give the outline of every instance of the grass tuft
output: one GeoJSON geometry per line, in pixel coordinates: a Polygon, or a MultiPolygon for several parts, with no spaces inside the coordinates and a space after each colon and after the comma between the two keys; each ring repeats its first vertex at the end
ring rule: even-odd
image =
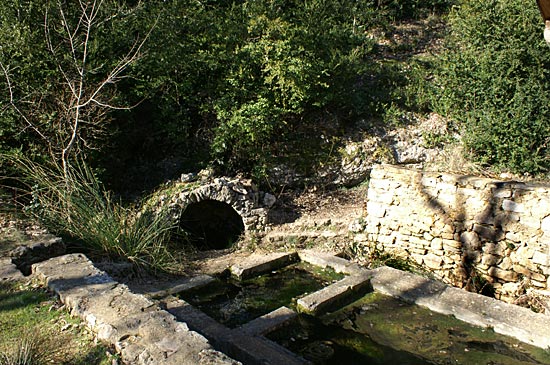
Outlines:
{"type": "Polygon", "coordinates": [[[69,170],[65,171],[58,165],[49,165],[39,164],[23,157],[17,157],[14,162],[22,174],[24,182],[32,199],[27,207],[27,212],[39,219],[50,231],[74,242],[92,254],[115,259],[125,259],[141,267],[158,270],[167,270],[176,262],[168,248],[174,224],[167,213],[139,213],[139,207],[126,207],[114,199],[111,193],[106,190],[90,168],[83,162],[74,163],[69,170]]]}

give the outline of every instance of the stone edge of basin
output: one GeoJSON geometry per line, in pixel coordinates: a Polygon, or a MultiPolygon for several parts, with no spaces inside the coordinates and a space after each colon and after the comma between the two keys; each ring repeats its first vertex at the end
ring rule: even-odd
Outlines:
{"type": "Polygon", "coordinates": [[[163,300],[168,311],[210,340],[215,346],[225,353],[242,361],[246,364],[261,365],[308,365],[309,362],[276,343],[263,336],[266,332],[270,332],[284,325],[297,316],[296,313],[287,308],[283,307],[254,320],[242,326],[231,329],[223,325],[183,300],[173,297],[163,300]]]}
{"type": "MultiPolygon", "coordinates": [[[[299,260],[323,267],[330,267],[336,271],[349,275],[340,281],[298,300],[298,304],[307,313],[316,315],[321,314],[332,309],[333,302],[348,302],[359,292],[364,292],[368,288],[427,308],[437,313],[453,316],[462,321],[476,326],[493,329],[497,333],[508,336],[543,349],[550,349],[550,336],[548,330],[550,326],[550,316],[534,312],[529,309],[454,287],[414,274],[385,266],[370,270],[361,267],[357,264],[332,254],[313,250],[304,250],[296,252],[299,260]]],[[[277,254],[281,257],[295,257],[293,253],[277,254]]]]}
{"type": "Polygon", "coordinates": [[[256,254],[249,257],[242,263],[232,265],[229,269],[230,273],[239,280],[245,280],[252,277],[276,270],[295,262],[299,261],[299,255],[295,252],[282,252],[284,253],[274,252],[276,253],[262,254],[256,254]]]}
{"type": "Polygon", "coordinates": [[[550,349],[550,335],[548,331],[550,327],[550,316],[534,312],[527,308],[521,307],[478,294],[449,286],[440,282],[389,267],[385,266],[370,270],[373,289],[384,294],[399,298],[407,302],[419,305],[438,313],[454,316],[458,319],[473,325],[492,329],[497,333],[508,336],[543,349],[550,349]]]}
{"type": "Polygon", "coordinates": [[[195,331],[191,331],[185,323],[178,321],[173,315],[162,309],[154,302],[142,295],[133,293],[126,286],[115,281],[104,272],[96,268],[90,260],[82,254],[69,254],[32,265],[32,272],[35,277],[50,288],[71,311],[71,313],[82,318],[99,339],[113,345],[120,354],[124,363],[133,365],[150,364],[186,364],[233,365],[242,364],[213,348],[206,338],[195,331]]]}

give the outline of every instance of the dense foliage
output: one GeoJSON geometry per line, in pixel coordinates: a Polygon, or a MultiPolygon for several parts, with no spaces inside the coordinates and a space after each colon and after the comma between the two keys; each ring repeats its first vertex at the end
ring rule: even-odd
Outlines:
{"type": "MultiPolygon", "coordinates": [[[[331,136],[358,120],[377,120],[421,102],[413,99],[426,96],[425,89],[404,96],[412,71],[418,71],[418,64],[410,63],[408,68],[385,58],[372,34],[387,29],[389,22],[448,10],[453,0],[374,1],[317,0],[305,2],[294,0],[250,1],[196,1],[192,0],[148,1],[82,0],[73,2],[25,0],[7,0],[0,3],[0,59],[2,83],[0,90],[0,153],[17,152],[39,161],[61,161],[84,158],[119,189],[128,188],[128,181],[139,181],[139,186],[155,186],[166,175],[211,165],[226,173],[261,171],[279,157],[315,159],[308,151],[296,151],[296,147],[310,144],[334,149],[331,136]],[[94,14],[88,28],[82,21],[82,14],[94,14]]],[[[519,172],[542,173],[549,168],[548,136],[550,131],[548,94],[549,51],[541,36],[541,21],[536,6],[526,6],[520,0],[458,1],[448,17],[449,33],[444,51],[430,65],[431,109],[458,122],[471,155],[485,164],[519,172]]],[[[4,174],[9,167],[4,161],[0,166],[4,174]]]]}
{"type": "Polygon", "coordinates": [[[450,27],[447,48],[436,63],[433,106],[440,113],[451,117],[458,121],[463,129],[465,142],[476,159],[489,165],[524,173],[538,173],[548,171],[550,164],[549,138],[550,133],[550,50],[544,42],[542,35],[543,24],[535,4],[528,6],[521,0],[486,0],[482,1],[465,1],[451,12],[449,20],[450,27]]]}
{"type": "Polygon", "coordinates": [[[127,181],[161,175],[166,164],[180,171],[212,164],[224,172],[251,171],[282,151],[281,147],[290,139],[317,133],[317,126],[328,120],[339,125],[381,112],[396,84],[376,55],[377,47],[369,30],[383,27],[391,20],[420,16],[427,12],[445,10],[450,1],[436,0],[395,1],[289,0],[257,1],[196,1],[192,0],[146,1],[82,0],[73,2],[24,0],[5,0],[0,5],[0,59],[5,87],[0,90],[1,152],[19,151],[36,159],[70,160],[82,156],[104,172],[104,176],[127,187],[127,181]],[[89,27],[82,23],[82,14],[94,14],[89,27]],[[125,66],[114,77],[109,78],[121,63],[125,66]],[[75,92],[81,84],[83,93],[75,92]]]}

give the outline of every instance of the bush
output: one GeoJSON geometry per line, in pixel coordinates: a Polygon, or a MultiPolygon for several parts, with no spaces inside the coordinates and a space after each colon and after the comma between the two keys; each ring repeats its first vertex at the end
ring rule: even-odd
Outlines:
{"type": "Polygon", "coordinates": [[[547,171],[550,166],[550,156],[548,146],[550,131],[550,85],[547,81],[550,75],[550,52],[542,37],[542,22],[536,6],[526,6],[522,0],[484,0],[480,1],[464,1],[451,12],[449,19],[450,29],[445,50],[436,62],[432,106],[438,113],[452,117],[459,122],[464,132],[464,142],[476,160],[489,165],[519,173],[539,173],[547,171]]]}

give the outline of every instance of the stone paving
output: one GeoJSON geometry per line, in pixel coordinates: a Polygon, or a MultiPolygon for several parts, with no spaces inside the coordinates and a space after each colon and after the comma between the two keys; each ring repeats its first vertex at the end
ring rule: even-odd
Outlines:
{"type": "MultiPolygon", "coordinates": [[[[33,275],[49,287],[72,312],[82,318],[97,335],[98,339],[111,343],[120,354],[125,364],[202,364],[223,365],[227,364],[298,365],[308,362],[263,336],[283,326],[299,314],[284,306],[236,328],[227,328],[188,303],[174,296],[179,291],[208,284],[214,279],[206,274],[180,282],[163,291],[136,294],[94,266],[92,262],[82,254],[69,254],[31,265],[33,275]]],[[[387,267],[367,270],[342,258],[314,251],[302,251],[264,255],[252,255],[241,263],[230,268],[235,275],[257,275],[300,260],[322,267],[330,267],[339,272],[346,274],[345,278],[299,300],[297,309],[317,315],[349,303],[368,292],[374,290],[426,307],[435,312],[451,315],[473,325],[492,328],[497,332],[542,348],[550,348],[550,317],[517,306],[448,286],[439,282],[387,267]]],[[[19,280],[25,278],[13,262],[15,258],[0,258],[0,280],[19,280]]]]}

